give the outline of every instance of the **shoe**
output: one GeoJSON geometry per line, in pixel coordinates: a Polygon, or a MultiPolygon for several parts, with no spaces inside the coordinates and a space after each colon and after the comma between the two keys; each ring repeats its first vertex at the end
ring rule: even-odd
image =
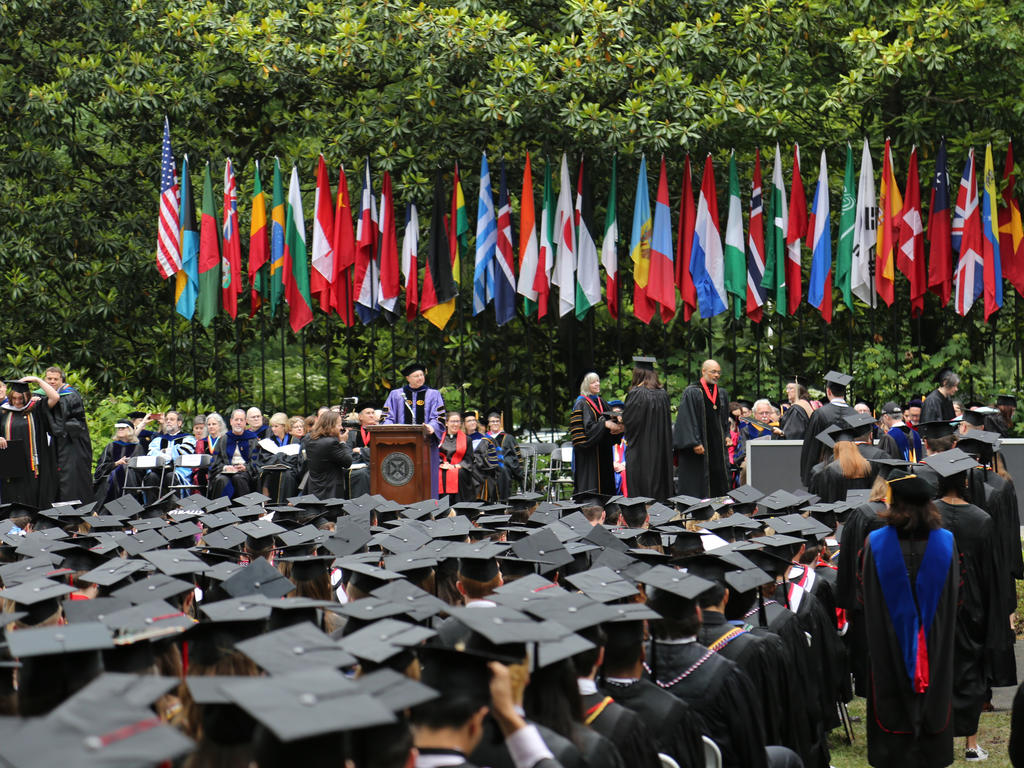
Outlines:
{"type": "Polygon", "coordinates": [[[974,748],[970,748],[966,749],[965,756],[966,761],[981,761],[986,760],[989,756],[988,752],[983,749],[980,745],[979,745],[974,748]]]}

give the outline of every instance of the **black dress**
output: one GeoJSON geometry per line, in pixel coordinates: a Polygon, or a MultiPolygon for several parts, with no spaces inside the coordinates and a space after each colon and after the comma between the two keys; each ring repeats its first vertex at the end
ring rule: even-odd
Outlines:
{"type": "Polygon", "coordinates": [[[58,500],[87,502],[93,500],[92,465],[92,447],[82,397],[74,388],[66,385],[60,389],[60,402],[50,411],[53,422],[53,433],[57,462],[58,500]]]}
{"type": "Polygon", "coordinates": [[[672,469],[671,402],[666,390],[639,386],[630,390],[626,397],[623,415],[627,445],[626,484],[630,496],[643,496],[663,501],[673,496],[672,469]]]}
{"type": "Polygon", "coordinates": [[[23,477],[3,478],[0,498],[5,503],[20,502],[41,510],[50,508],[57,497],[58,490],[55,455],[49,440],[51,423],[47,401],[34,397],[26,408],[18,411],[5,403],[0,409],[0,435],[9,441],[20,441],[28,471],[23,477]]]}
{"type": "Polygon", "coordinates": [[[580,396],[574,405],[569,422],[569,430],[574,449],[573,456],[574,489],[577,494],[588,491],[608,495],[615,495],[615,484],[612,451],[613,446],[620,441],[621,437],[610,433],[604,423],[606,419],[602,416],[609,408],[599,396],[580,396]]]}
{"type": "Polygon", "coordinates": [[[707,498],[725,495],[729,491],[728,457],[725,440],[728,435],[728,394],[722,387],[711,391],[715,401],[704,391],[703,385],[699,382],[687,386],[682,395],[673,431],[673,448],[677,456],[678,470],[676,486],[677,493],[701,498],[707,498]],[[693,449],[699,445],[704,446],[704,454],[696,454],[693,449]]]}
{"type": "Polygon", "coordinates": [[[512,492],[513,482],[522,483],[524,478],[521,457],[517,442],[513,436],[503,431],[495,435],[485,434],[478,442],[473,453],[473,463],[481,479],[479,498],[489,501],[506,501],[512,492]]]}

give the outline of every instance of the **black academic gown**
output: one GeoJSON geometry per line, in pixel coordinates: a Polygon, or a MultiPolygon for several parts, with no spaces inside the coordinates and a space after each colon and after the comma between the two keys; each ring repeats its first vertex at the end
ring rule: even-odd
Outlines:
{"type": "Polygon", "coordinates": [[[477,444],[473,454],[473,464],[482,479],[479,494],[480,498],[489,501],[506,501],[512,492],[513,482],[522,483],[524,478],[521,457],[517,442],[513,436],[503,431],[493,435],[485,434],[477,444]]]}
{"type": "Polygon", "coordinates": [[[704,764],[702,738],[705,728],[700,714],[684,700],[672,695],[649,680],[641,678],[628,684],[604,680],[601,691],[610,695],[620,704],[636,713],[644,723],[650,724],[651,735],[657,752],[669,755],[683,768],[691,766],[699,767],[704,764]]]}
{"type": "Polygon", "coordinates": [[[252,468],[252,461],[258,452],[256,434],[246,429],[239,436],[230,431],[219,438],[210,464],[208,494],[212,498],[228,495],[232,498],[245,495],[252,491],[255,478],[252,468]],[[245,462],[245,468],[239,472],[223,473],[224,468],[232,464],[236,448],[245,462]]]}
{"type": "MultiPolygon", "coordinates": [[[[474,764],[491,768],[514,768],[512,760],[504,741],[503,735],[491,716],[484,718],[483,735],[479,744],[469,756],[469,760],[474,764]]],[[[550,768],[554,765],[559,765],[565,768],[588,768],[580,750],[572,741],[544,726],[532,722],[536,727],[542,739],[554,756],[554,762],[547,760],[540,761],[534,768],[550,768]]]]}
{"type": "Polygon", "coordinates": [[[830,426],[840,424],[845,416],[855,413],[852,407],[844,403],[838,403],[830,402],[815,410],[809,419],[807,429],[804,435],[800,461],[801,479],[805,487],[810,487],[811,475],[814,465],[826,459],[826,451],[830,450],[817,439],[817,435],[830,426]]]}
{"type": "MultiPolygon", "coordinates": [[[[0,435],[10,441],[14,440],[21,441],[20,449],[24,452],[28,473],[20,477],[3,478],[0,497],[4,503],[20,502],[42,510],[50,508],[57,498],[58,488],[55,453],[48,439],[51,428],[50,409],[45,399],[33,398],[27,407],[19,411],[4,406],[0,408],[0,435]]],[[[17,447],[9,446],[7,450],[17,450],[17,447]]]]}
{"type": "Polygon", "coordinates": [[[803,408],[796,404],[792,404],[785,410],[780,419],[780,427],[784,433],[785,439],[790,440],[804,439],[810,417],[803,408]]]}
{"type": "Polygon", "coordinates": [[[765,738],[758,697],[750,678],[734,663],[696,642],[681,644],[667,644],[654,641],[648,654],[651,681],[687,702],[701,714],[710,737],[721,750],[723,768],[766,768],[767,760],[765,738]]]}
{"type": "Polygon", "coordinates": [[[92,465],[92,446],[82,398],[75,388],[65,385],[60,391],[60,401],[51,411],[54,444],[57,462],[56,467],[58,483],[58,500],[87,502],[93,500],[92,465]]]}
{"type": "Polygon", "coordinates": [[[951,504],[937,499],[934,504],[942,516],[944,527],[953,533],[961,560],[960,608],[957,613],[954,652],[953,707],[954,721],[954,736],[968,736],[977,732],[982,707],[987,698],[988,689],[985,658],[988,652],[999,644],[1002,626],[1008,626],[1008,614],[1003,613],[1001,592],[996,564],[995,528],[989,515],[973,504],[951,504]]]}
{"type": "Polygon", "coordinates": [[[105,446],[97,463],[94,473],[93,497],[100,501],[105,502],[121,496],[126,478],[126,465],[117,465],[117,461],[124,457],[130,458],[139,454],[140,445],[136,442],[127,442],[112,440],[105,446]]]}
{"type": "Polygon", "coordinates": [[[570,437],[573,443],[573,465],[574,489],[576,493],[591,492],[607,495],[615,495],[615,481],[612,452],[613,446],[621,441],[621,435],[613,436],[605,425],[606,418],[602,415],[610,409],[599,396],[580,396],[574,405],[569,422],[570,437]]]}
{"type": "MultiPolygon", "coordinates": [[[[927,690],[915,693],[893,625],[877,564],[873,545],[865,544],[861,566],[861,597],[864,605],[870,668],[867,715],[868,760],[876,768],[936,768],[953,762],[953,722],[952,711],[954,660],[954,642],[960,571],[958,554],[952,542],[952,554],[944,571],[929,584],[940,592],[931,625],[926,634],[929,677],[927,690]]],[[[905,569],[914,595],[919,593],[918,574],[928,543],[928,539],[899,539],[899,552],[904,562],[893,564],[896,569],[905,569]]],[[[941,529],[930,534],[950,535],[941,529]]]]}
{"type": "Polygon", "coordinates": [[[307,441],[305,448],[308,475],[306,491],[322,500],[342,497],[344,490],[344,473],[352,463],[352,451],[347,444],[330,435],[307,441]]]}
{"type": "Polygon", "coordinates": [[[613,745],[628,768],[660,768],[660,762],[652,733],[636,713],[615,701],[612,696],[598,692],[593,694],[581,695],[584,717],[590,728],[601,735],[613,745]]]}
{"type": "Polygon", "coordinates": [[[626,486],[630,496],[643,496],[663,501],[673,496],[672,473],[671,403],[668,393],[663,389],[655,389],[639,386],[629,391],[626,397],[623,418],[626,440],[628,445],[626,463],[626,486]]]}
{"type": "MultiPolygon", "coordinates": [[[[833,461],[825,465],[818,471],[812,473],[811,480],[807,490],[820,497],[822,503],[831,503],[845,500],[850,490],[871,488],[878,473],[878,465],[870,464],[869,474],[864,477],[856,478],[845,477],[838,463],[833,461]]],[[[857,444],[858,452],[866,459],[886,458],[888,455],[882,450],[872,445],[864,444],[857,444]]]]}
{"type": "MultiPolygon", "coordinates": [[[[304,471],[304,460],[302,452],[292,455],[269,451],[257,442],[254,447],[255,454],[251,461],[253,475],[257,480],[257,490],[271,497],[272,502],[284,504],[288,498],[295,496],[304,471]]],[[[272,431],[268,431],[265,439],[269,439],[279,446],[289,445],[294,439],[288,434],[281,441],[274,436],[272,431]]]]}
{"type": "Polygon", "coordinates": [[[955,416],[955,411],[951,399],[945,396],[937,389],[927,395],[922,403],[920,423],[924,423],[938,421],[951,421],[955,416]]]}
{"type": "Polygon", "coordinates": [[[722,496],[729,491],[728,456],[725,442],[728,435],[728,393],[719,386],[715,402],[711,401],[699,382],[688,385],[682,395],[673,431],[673,448],[677,456],[678,470],[676,488],[678,493],[703,498],[722,496]],[[699,445],[704,446],[704,454],[698,455],[692,450],[699,445]]]}

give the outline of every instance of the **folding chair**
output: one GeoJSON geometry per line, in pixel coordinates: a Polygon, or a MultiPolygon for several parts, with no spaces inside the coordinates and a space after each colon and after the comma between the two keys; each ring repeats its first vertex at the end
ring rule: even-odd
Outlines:
{"type": "MultiPolygon", "coordinates": [[[[194,454],[180,453],[174,459],[173,466],[175,470],[181,468],[190,469],[190,476],[195,477],[201,469],[203,478],[207,477],[208,469],[212,460],[212,455],[207,453],[194,454]]],[[[179,481],[179,476],[176,471],[172,473],[172,479],[167,489],[178,493],[182,496],[188,495],[185,491],[194,492],[192,491],[204,492],[206,487],[206,481],[196,483],[179,481]]]]}
{"type": "Polygon", "coordinates": [[[161,487],[162,489],[168,466],[172,464],[166,457],[158,455],[135,456],[130,458],[126,464],[129,471],[125,471],[125,482],[122,488],[122,495],[133,492],[140,492],[144,494],[148,492],[155,492],[158,497],[161,487]],[[155,485],[146,485],[145,478],[150,471],[159,471],[159,482],[155,485]],[[131,484],[134,477],[136,484],[131,484]]]}

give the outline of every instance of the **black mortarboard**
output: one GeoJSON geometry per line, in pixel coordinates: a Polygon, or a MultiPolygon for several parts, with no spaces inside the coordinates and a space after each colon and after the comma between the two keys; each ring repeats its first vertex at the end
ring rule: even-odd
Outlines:
{"type": "Polygon", "coordinates": [[[677,597],[687,600],[694,600],[712,587],[711,582],[668,566],[661,565],[650,569],[641,577],[641,581],[649,587],[653,587],[677,597]]]}
{"type": "Polygon", "coordinates": [[[199,573],[203,572],[209,568],[208,564],[191,552],[184,549],[170,549],[145,552],[142,556],[156,567],[156,569],[169,576],[176,576],[199,573]]]}
{"type": "Polygon", "coordinates": [[[410,648],[417,646],[438,634],[429,628],[392,618],[383,618],[346,636],[339,641],[339,646],[361,660],[380,664],[410,648]]]}
{"type": "Polygon", "coordinates": [[[925,504],[935,496],[937,489],[922,475],[907,473],[896,470],[891,473],[887,482],[891,494],[894,499],[900,499],[917,504],[925,504]]]}
{"type": "Polygon", "coordinates": [[[239,548],[247,539],[246,535],[235,526],[228,526],[205,532],[202,539],[206,546],[224,550],[233,550],[239,548]]]}
{"type": "Polygon", "coordinates": [[[329,734],[355,730],[393,722],[395,717],[388,707],[362,690],[358,683],[331,669],[320,668],[316,669],[301,668],[292,673],[260,678],[235,678],[222,684],[222,688],[232,701],[272,733],[277,740],[287,743],[329,734]]]}
{"type": "Polygon", "coordinates": [[[549,622],[542,623],[534,620],[526,614],[504,606],[485,607],[476,608],[454,608],[448,613],[471,630],[475,636],[466,641],[466,649],[505,663],[519,663],[525,656],[525,644],[561,639],[567,630],[549,622]]]}
{"type": "Polygon", "coordinates": [[[113,632],[115,637],[115,644],[120,645],[149,639],[176,635],[190,628],[195,622],[192,618],[172,606],[164,600],[156,600],[104,614],[101,622],[113,632]]]}
{"type": "MultiPolygon", "coordinates": [[[[777,533],[772,535],[756,537],[750,540],[766,551],[776,556],[791,560],[795,557],[801,547],[805,545],[804,538],[777,533]]],[[[749,552],[744,551],[744,555],[752,558],[753,551],[749,552]]]]}
{"type": "Polygon", "coordinates": [[[923,439],[928,440],[939,439],[953,434],[954,430],[954,425],[947,421],[933,421],[921,423],[917,427],[918,431],[923,439]]]}
{"type": "Polygon", "coordinates": [[[259,594],[272,598],[282,597],[292,591],[295,587],[294,583],[285,577],[264,558],[260,557],[254,560],[221,583],[221,588],[229,595],[233,597],[240,597],[248,595],[259,594]]]}
{"type": "Polygon", "coordinates": [[[126,517],[134,517],[143,511],[143,505],[134,497],[129,494],[126,494],[106,502],[104,506],[106,513],[120,515],[126,517]]]}
{"type": "Polygon", "coordinates": [[[135,604],[150,602],[159,599],[168,600],[194,589],[194,584],[163,574],[154,574],[144,579],[120,588],[112,593],[114,597],[126,599],[135,604]]]}
{"type": "Polygon", "coordinates": [[[855,413],[844,417],[842,428],[837,432],[833,436],[835,440],[850,441],[854,441],[869,431],[875,423],[875,418],[868,414],[863,414],[855,413]]]}
{"type": "Polygon", "coordinates": [[[405,580],[394,580],[374,590],[370,596],[402,607],[402,613],[414,621],[423,621],[447,609],[447,605],[442,600],[405,580]]]}
{"type": "Polygon", "coordinates": [[[831,370],[825,374],[824,379],[827,383],[835,384],[841,387],[847,387],[852,382],[853,378],[852,376],[832,370],[831,370]]]}
{"type": "Polygon", "coordinates": [[[259,492],[250,492],[250,493],[237,497],[232,500],[233,505],[238,506],[250,506],[262,504],[272,500],[267,496],[259,492]]]}
{"type": "Polygon", "coordinates": [[[240,522],[240,518],[236,516],[231,510],[225,510],[217,513],[205,514],[199,517],[198,521],[205,527],[212,530],[222,528],[240,522]]]}
{"type": "Polygon", "coordinates": [[[335,565],[341,567],[348,584],[368,594],[374,590],[393,580],[402,578],[401,574],[375,565],[379,557],[379,553],[375,555],[374,562],[364,562],[354,557],[342,558],[335,561],[335,565]]]}
{"type": "Polygon", "coordinates": [[[939,475],[947,478],[977,467],[977,461],[958,447],[951,450],[931,455],[923,459],[923,463],[929,466],[939,475]]]}
{"type": "Polygon", "coordinates": [[[962,420],[974,427],[983,428],[985,423],[986,415],[982,410],[966,409],[962,411],[962,420]]]}
{"type": "Polygon", "coordinates": [[[728,494],[737,504],[752,504],[764,497],[764,494],[749,484],[745,484],[729,491],[728,494]]]}
{"type": "Polygon", "coordinates": [[[96,584],[102,587],[110,587],[123,581],[139,571],[146,570],[151,567],[148,563],[139,560],[115,558],[80,576],[79,580],[88,583],[96,584]]]}
{"type": "Polygon", "coordinates": [[[348,516],[338,518],[332,535],[321,542],[322,547],[337,557],[344,557],[354,554],[362,549],[372,538],[368,523],[361,523],[348,516]]]}
{"type": "Polygon", "coordinates": [[[60,655],[86,651],[96,651],[114,647],[113,637],[106,626],[99,622],[88,622],[72,625],[58,625],[35,628],[26,628],[6,631],[5,636],[11,656],[21,659],[60,655]]]}
{"type": "Polygon", "coordinates": [[[1013,408],[1017,408],[1017,401],[1015,396],[1011,395],[998,395],[995,403],[999,406],[1008,406],[1013,408]]]}
{"type": "Polygon", "coordinates": [[[348,667],[356,663],[356,659],[342,648],[339,644],[311,623],[305,622],[280,629],[237,643],[235,647],[269,673],[274,675],[303,670],[348,667]]]}
{"type": "Polygon", "coordinates": [[[648,356],[634,356],[633,359],[634,368],[649,370],[653,370],[656,362],[656,358],[648,356]]]}
{"type": "Polygon", "coordinates": [[[372,695],[377,700],[393,711],[398,712],[438,698],[438,693],[431,688],[392,669],[384,668],[360,675],[358,682],[361,689],[372,695]]]}
{"type": "Polygon", "coordinates": [[[334,559],[334,555],[305,555],[280,557],[278,561],[292,563],[291,578],[297,581],[310,581],[326,573],[334,559]]]}
{"type": "Polygon", "coordinates": [[[620,575],[608,567],[599,566],[587,571],[567,576],[566,581],[589,597],[600,602],[607,603],[618,599],[636,596],[639,591],[634,582],[620,575]]]}
{"type": "Polygon", "coordinates": [[[405,365],[401,370],[403,376],[407,377],[418,371],[423,371],[425,374],[427,369],[424,364],[417,361],[413,361],[405,365]]]}
{"type": "Polygon", "coordinates": [[[64,583],[44,578],[39,578],[24,582],[16,586],[0,591],[0,598],[12,601],[16,605],[17,609],[25,611],[27,615],[22,621],[27,624],[35,625],[52,616],[59,608],[59,598],[76,590],[64,583]]]}
{"type": "Polygon", "coordinates": [[[549,529],[542,529],[513,543],[510,548],[510,553],[520,560],[539,564],[541,573],[545,573],[572,562],[573,558],[568,553],[555,534],[549,529]]]}
{"type": "Polygon", "coordinates": [[[531,601],[523,605],[523,610],[543,620],[554,621],[574,632],[589,628],[617,618],[618,614],[614,607],[597,601],[585,595],[571,593],[554,597],[531,601]]]}
{"type": "Polygon", "coordinates": [[[219,623],[226,622],[253,622],[264,621],[270,617],[271,609],[270,605],[251,596],[221,600],[214,602],[205,601],[199,605],[201,612],[213,622],[219,623]]]}
{"type": "Polygon", "coordinates": [[[91,599],[81,599],[77,600],[69,599],[64,600],[61,605],[64,617],[69,624],[78,624],[88,622],[101,621],[107,615],[131,606],[130,602],[121,598],[109,597],[99,597],[91,599]]]}
{"type": "Polygon", "coordinates": [[[114,542],[130,556],[134,557],[143,553],[166,546],[168,542],[158,530],[144,530],[134,534],[126,534],[115,537],[114,542]]]}

